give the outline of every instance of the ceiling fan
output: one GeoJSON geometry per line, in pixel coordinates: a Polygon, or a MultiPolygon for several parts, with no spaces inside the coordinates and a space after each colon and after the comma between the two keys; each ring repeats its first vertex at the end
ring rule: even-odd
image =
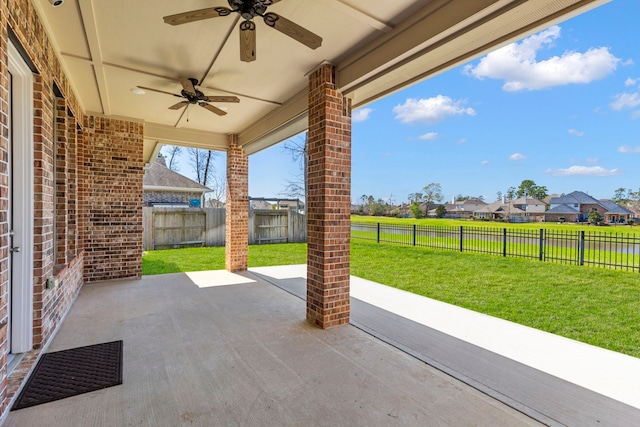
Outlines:
{"type": "Polygon", "coordinates": [[[187,78],[179,77],[177,80],[182,84],[183,88],[181,94],[177,94],[156,89],[140,86],[137,87],[144,90],[162,93],[186,99],[167,108],[174,110],[178,110],[191,104],[196,104],[220,116],[226,115],[227,112],[208,103],[209,102],[238,103],[240,99],[234,96],[211,96],[205,95],[199,90],[194,87],[198,85],[198,80],[194,78],[187,78]]]}
{"type": "Polygon", "coordinates": [[[275,13],[267,12],[267,8],[281,0],[227,0],[231,9],[224,7],[212,7],[163,17],[164,22],[173,25],[179,25],[209,18],[227,16],[234,12],[239,14],[244,20],[240,25],[240,56],[242,61],[249,62],[256,60],[256,26],[252,19],[259,15],[266,24],[312,49],[320,47],[322,43],[321,37],[283,17],[275,13]]]}

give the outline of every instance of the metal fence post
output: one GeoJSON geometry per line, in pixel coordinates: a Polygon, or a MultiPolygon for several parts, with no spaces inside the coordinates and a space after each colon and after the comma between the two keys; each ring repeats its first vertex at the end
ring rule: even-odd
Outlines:
{"type": "Polygon", "coordinates": [[[380,232],[381,224],[379,223],[377,223],[377,243],[380,243],[380,232]]]}
{"type": "Polygon", "coordinates": [[[460,226],[460,252],[463,252],[463,226],[460,226]]]}
{"type": "Polygon", "coordinates": [[[539,238],[539,260],[542,261],[544,260],[544,229],[542,228],[540,229],[539,238]]]}
{"type": "Polygon", "coordinates": [[[413,246],[416,246],[416,224],[413,224],[413,246]]]}
{"type": "Polygon", "coordinates": [[[579,264],[580,266],[584,266],[584,262],[585,242],[585,232],[583,229],[580,233],[579,252],[579,264]]]}
{"type": "Polygon", "coordinates": [[[503,257],[506,257],[507,255],[507,227],[503,228],[503,257]]]}

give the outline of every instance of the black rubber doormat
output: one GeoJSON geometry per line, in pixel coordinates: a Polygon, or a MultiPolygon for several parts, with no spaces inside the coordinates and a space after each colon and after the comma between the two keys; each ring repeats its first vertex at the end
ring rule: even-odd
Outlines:
{"type": "Polygon", "coordinates": [[[122,352],[123,344],[121,340],[44,354],[39,361],[12,408],[15,410],[37,405],[117,385],[122,384],[122,352]]]}

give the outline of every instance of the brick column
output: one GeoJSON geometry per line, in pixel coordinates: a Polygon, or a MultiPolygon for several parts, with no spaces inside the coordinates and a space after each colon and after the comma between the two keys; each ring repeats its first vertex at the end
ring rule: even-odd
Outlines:
{"type": "Polygon", "coordinates": [[[229,147],[227,153],[227,169],[226,178],[227,182],[226,199],[226,234],[225,261],[226,269],[231,272],[247,270],[248,248],[248,212],[249,208],[248,191],[248,159],[243,150],[238,144],[238,136],[233,134],[229,136],[229,147]]]}
{"type": "Polygon", "coordinates": [[[308,175],[307,216],[308,242],[307,273],[307,320],[322,329],[349,323],[350,311],[349,289],[350,273],[350,198],[351,176],[351,102],[338,91],[335,84],[335,68],[330,65],[323,65],[310,75],[309,86],[308,175]]]}

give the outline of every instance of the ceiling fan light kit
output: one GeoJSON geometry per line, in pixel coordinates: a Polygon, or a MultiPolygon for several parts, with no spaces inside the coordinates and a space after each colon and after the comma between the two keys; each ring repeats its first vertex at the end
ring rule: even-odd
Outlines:
{"type": "Polygon", "coordinates": [[[257,16],[262,17],[266,25],[277,30],[312,49],[316,49],[322,45],[322,38],[301,26],[273,12],[267,12],[268,7],[281,0],[227,0],[230,8],[222,7],[215,7],[191,11],[163,17],[164,22],[173,25],[179,25],[205,19],[228,16],[232,13],[237,13],[245,20],[239,25],[240,35],[240,59],[244,62],[251,62],[256,60],[256,26],[252,19],[257,16]]]}

